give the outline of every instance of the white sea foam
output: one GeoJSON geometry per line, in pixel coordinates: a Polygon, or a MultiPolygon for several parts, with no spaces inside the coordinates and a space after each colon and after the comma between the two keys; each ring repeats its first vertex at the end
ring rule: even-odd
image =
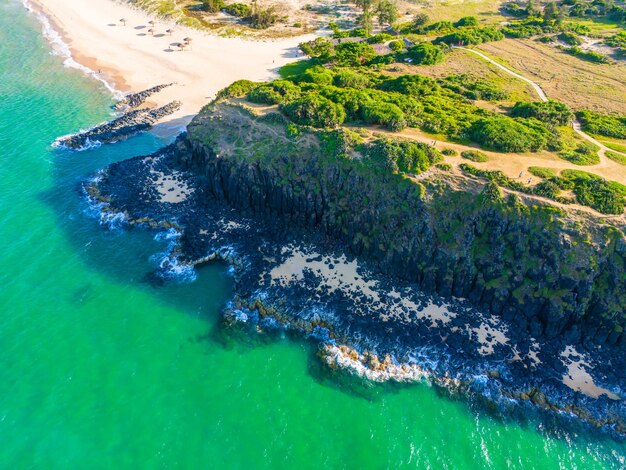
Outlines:
{"type": "Polygon", "coordinates": [[[124,95],[121,91],[117,90],[114,86],[105,79],[101,77],[93,70],[79,63],[73,57],[69,45],[63,39],[59,32],[54,29],[48,17],[43,13],[34,8],[28,0],[23,0],[23,4],[28,11],[32,12],[42,26],[42,31],[43,35],[52,47],[52,54],[62,57],[64,66],[82,71],[89,76],[102,83],[110,92],[114,98],[119,100],[123,99],[124,95]]]}

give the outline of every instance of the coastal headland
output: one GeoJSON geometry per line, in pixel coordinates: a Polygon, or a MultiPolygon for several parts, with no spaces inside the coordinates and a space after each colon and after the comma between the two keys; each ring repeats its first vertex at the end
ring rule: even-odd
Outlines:
{"type": "MultiPolygon", "coordinates": [[[[529,407],[597,427],[621,437],[626,433],[623,301],[625,241],[623,211],[602,217],[586,199],[546,198],[516,182],[504,190],[474,167],[460,165],[462,172],[446,167],[437,146],[374,133],[363,139],[334,125],[296,126],[301,89],[292,82],[270,85],[261,93],[295,93],[292,105],[260,106],[245,99],[262,87],[257,83],[274,77],[277,69],[298,56],[296,45],[308,38],[261,42],[216,37],[151,18],[124,5],[98,0],[87,8],[76,0],[40,0],[34,4],[63,32],[75,59],[124,92],[145,90],[160,84],[173,84],[148,97],[144,104],[163,107],[176,102],[167,119],[170,125],[190,125],[174,144],[156,153],[116,163],[104,169],[83,187],[91,204],[99,209],[102,222],[166,230],[175,242],[155,274],[162,279],[190,276],[203,264],[218,259],[232,264],[237,293],[222,314],[227,327],[251,326],[255,331],[294,330],[318,342],[323,362],[373,381],[428,381],[451,392],[479,396],[502,408],[529,407]],[[243,92],[235,87],[209,104],[219,90],[238,80],[243,92]],[[186,49],[176,46],[185,36],[191,38],[186,49]],[[416,161],[400,164],[407,154],[416,161]]],[[[337,109],[321,101],[328,111],[322,120],[337,109]]]]}

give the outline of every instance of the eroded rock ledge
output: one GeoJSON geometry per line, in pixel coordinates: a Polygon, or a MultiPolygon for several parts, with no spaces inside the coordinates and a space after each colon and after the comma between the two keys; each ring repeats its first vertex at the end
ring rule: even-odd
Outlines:
{"type": "Polygon", "coordinates": [[[624,228],[590,216],[537,205],[484,190],[484,182],[437,170],[419,179],[386,172],[353,153],[340,131],[320,135],[304,132],[294,135],[277,116],[256,116],[235,103],[218,103],[205,108],[176,144],[152,155],[113,164],[85,188],[93,202],[100,204],[107,221],[120,215],[129,223],[177,230],[177,247],[159,264],[163,276],[192,272],[193,267],[217,258],[232,263],[236,274],[236,297],[223,314],[228,324],[249,324],[262,329],[291,328],[321,340],[324,361],[373,380],[430,380],[442,386],[484,396],[501,405],[524,402],[549,411],[559,411],[622,435],[626,431],[624,334],[624,228]]]}

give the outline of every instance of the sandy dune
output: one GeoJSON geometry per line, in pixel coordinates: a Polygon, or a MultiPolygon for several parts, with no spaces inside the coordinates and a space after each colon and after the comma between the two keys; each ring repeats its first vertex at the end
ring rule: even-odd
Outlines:
{"type": "Polygon", "coordinates": [[[168,119],[179,124],[184,124],[222,88],[238,79],[265,80],[273,77],[279,67],[297,58],[299,52],[297,48],[298,43],[311,38],[306,36],[273,41],[256,42],[237,38],[223,38],[153,18],[126,5],[107,0],[29,0],[30,6],[46,15],[68,44],[76,61],[96,71],[121,91],[140,91],[158,84],[176,82],[176,86],[168,88],[153,97],[153,103],[161,105],[173,100],[182,101],[182,109],[168,119]],[[173,43],[181,42],[186,37],[192,38],[191,47],[181,52],[173,43]],[[123,17],[127,20],[125,27],[119,22],[123,17]],[[171,36],[165,32],[169,29],[175,30],[171,36]],[[154,27],[148,23],[151,19],[155,21],[154,27]],[[154,33],[148,32],[153,27],[154,33]]]}

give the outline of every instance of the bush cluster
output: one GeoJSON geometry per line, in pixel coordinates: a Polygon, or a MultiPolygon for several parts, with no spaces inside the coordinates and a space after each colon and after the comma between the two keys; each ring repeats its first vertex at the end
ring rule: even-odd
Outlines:
{"type": "Polygon", "coordinates": [[[441,153],[433,147],[426,144],[412,141],[395,140],[387,139],[378,139],[364,146],[362,152],[366,157],[387,169],[395,173],[401,172],[418,174],[429,169],[432,165],[442,161],[441,153]]]}
{"type": "Polygon", "coordinates": [[[459,30],[436,39],[434,42],[460,46],[475,45],[481,44],[487,42],[498,41],[504,39],[504,34],[499,30],[492,27],[477,27],[473,28],[468,28],[459,30]]]}
{"type": "Polygon", "coordinates": [[[467,150],[462,152],[461,153],[461,157],[475,162],[486,162],[490,159],[488,157],[485,153],[475,150],[467,150]]]}
{"type": "Polygon", "coordinates": [[[554,149],[557,138],[544,124],[533,118],[526,119],[518,118],[514,119],[506,116],[494,116],[477,120],[468,130],[468,134],[472,140],[488,147],[504,152],[534,152],[546,149],[554,149]]]}
{"type": "Polygon", "coordinates": [[[555,126],[562,126],[567,125],[574,115],[566,104],[556,101],[551,100],[546,102],[519,102],[515,104],[511,111],[512,117],[534,118],[545,123],[555,126]]]}
{"type": "Polygon", "coordinates": [[[626,139],[626,115],[610,114],[604,114],[588,110],[584,110],[576,113],[577,118],[581,123],[584,130],[589,133],[594,134],[622,139],[626,139]]]}

